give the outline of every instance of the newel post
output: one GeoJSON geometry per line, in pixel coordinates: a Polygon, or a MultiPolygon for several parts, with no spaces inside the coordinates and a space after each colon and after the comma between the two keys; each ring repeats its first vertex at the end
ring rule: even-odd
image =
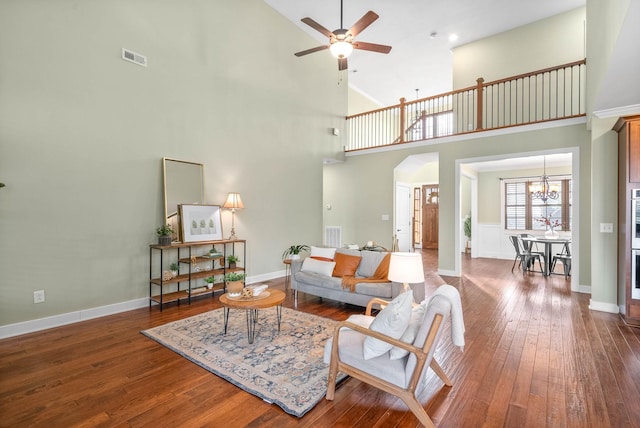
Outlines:
{"type": "Polygon", "coordinates": [[[400,124],[399,128],[400,130],[399,143],[404,143],[405,141],[405,134],[406,112],[406,100],[403,96],[403,98],[400,98],[400,124]]]}
{"type": "Polygon", "coordinates": [[[477,123],[476,130],[480,130],[483,129],[483,86],[484,78],[477,78],[477,87],[476,91],[477,95],[477,119],[476,117],[477,123]]]}

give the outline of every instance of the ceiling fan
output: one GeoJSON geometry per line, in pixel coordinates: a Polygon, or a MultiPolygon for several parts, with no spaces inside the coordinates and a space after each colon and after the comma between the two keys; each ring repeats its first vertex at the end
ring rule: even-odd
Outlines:
{"type": "Polygon", "coordinates": [[[329,45],[324,45],[295,53],[298,57],[327,49],[338,59],[338,70],[347,70],[347,58],[351,53],[355,49],[370,51],[387,54],[391,51],[391,46],[377,44],[364,42],[358,42],[354,41],[355,37],[380,17],[374,11],[369,11],[364,15],[348,30],[343,28],[343,1],[341,0],[340,23],[340,28],[331,32],[308,16],[300,20],[329,38],[329,45]]]}

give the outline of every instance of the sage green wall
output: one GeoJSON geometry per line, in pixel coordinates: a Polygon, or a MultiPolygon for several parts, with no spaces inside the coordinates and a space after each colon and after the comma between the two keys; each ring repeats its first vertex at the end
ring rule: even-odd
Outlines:
{"type": "Polygon", "coordinates": [[[325,201],[341,200],[341,204],[334,204],[330,214],[325,214],[325,224],[339,225],[338,221],[344,221],[343,235],[353,242],[363,242],[370,238],[389,244],[393,231],[393,222],[380,221],[380,213],[393,213],[393,170],[406,156],[423,153],[437,152],[439,156],[440,218],[439,231],[440,242],[438,267],[441,271],[455,271],[455,232],[460,228],[455,216],[455,169],[457,159],[471,159],[531,152],[533,147],[538,151],[575,147],[579,148],[580,176],[580,230],[580,284],[589,284],[591,275],[590,220],[590,173],[590,137],[583,124],[569,126],[466,139],[453,139],[448,142],[400,150],[348,155],[345,163],[325,167],[325,201]]]}
{"type": "MultiPolygon", "coordinates": [[[[290,243],[316,243],[322,241],[322,159],[341,151],[340,140],[330,135],[330,128],[344,129],[347,101],[347,84],[338,85],[334,62],[327,53],[298,58],[292,54],[313,44],[314,40],[260,0],[224,1],[184,0],[78,2],[74,0],[2,0],[0,6],[0,180],[7,185],[0,194],[0,326],[148,297],[149,244],[156,241],[155,230],[163,218],[161,164],[162,156],[205,163],[205,200],[212,204],[222,204],[228,191],[239,191],[247,208],[236,213],[237,235],[248,240],[248,275],[256,277],[284,270],[279,256],[290,243]],[[149,57],[147,69],[120,59],[123,46],[149,57]],[[46,291],[46,303],[33,304],[33,290],[46,291]]],[[[224,236],[230,231],[230,212],[223,211],[224,236]]]]}
{"type": "Polygon", "coordinates": [[[585,58],[585,8],[581,7],[558,15],[523,26],[453,49],[453,88],[458,89],[475,85],[478,78],[482,77],[487,82],[571,62],[585,58]]]}
{"type": "Polygon", "coordinates": [[[609,61],[612,55],[631,0],[618,0],[614,1],[604,0],[587,0],[587,34],[586,41],[588,62],[587,97],[587,111],[592,114],[602,81],[609,70],[609,61]]]}
{"type": "MultiPolygon", "coordinates": [[[[370,240],[374,241],[388,248],[391,248],[393,232],[393,196],[394,192],[393,167],[384,161],[379,167],[375,162],[371,163],[358,157],[352,157],[342,163],[325,166],[324,171],[324,197],[325,207],[324,224],[331,226],[342,226],[343,243],[353,243],[362,244],[370,240]],[[383,214],[388,214],[390,219],[386,221],[382,220],[383,214]],[[326,210],[326,204],[331,204],[332,210],[326,210]]],[[[392,157],[396,157],[396,153],[387,153],[392,157]]]]}
{"type": "MultiPolygon", "coordinates": [[[[460,182],[460,216],[463,220],[467,215],[471,216],[471,179],[463,175],[460,182]]],[[[484,200],[482,204],[485,204],[484,200]]]]}
{"type": "MultiPolygon", "coordinates": [[[[630,0],[609,1],[605,0],[587,0],[587,106],[592,134],[592,169],[593,173],[592,202],[592,222],[591,226],[592,244],[592,265],[591,308],[612,311],[617,307],[625,308],[624,278],[618,278],[617,265],[617,235],[618,231],[617,216],[617,134],[611,129],[618,117],[599,119],[591,114],[598,99],[603,80],[608,72],[617,75],[610,62],[631,2],[630,0]],[[599,231],[600,223],[614,223],[614,234],[603,233],[599,231]]],[[[630,110],[621,105],[627,114],[633,114],[630,110]]],[[[620,82],[623,88],[627,82],[620,82]]]]}
{"type": "Polygon", "coordinates": [[[348,115],[352,115],[364,112],[375,110],[382,107],[381,105],[362,93],[358,90],[353,88],[349,88],[348,93],[348,115]]]}
{"type": "Polygon", "coordinates": [[[618,300],[618,281],[622,282],[621,286],[624,290],[624,278],[618,278],[617,266],[618,212],[618,162],[617,135],[612,129],[616,119],[612,118],[604,120],[593,118],[592,123],[592,204],[591,209],[592,223],[591,228],[593,265],[591,269],[592,275],[591,302],[617,304],[623,305],[625,301],[624,292],[618,300]],[[600,223],[614,223],[614,233],[600,233],[600,223]]]}
{"type": "Polygon", "coordinates": [[[410,173],[396,172],[396,181],[403,181],[408,183],[427,184],[437,184],[439,177],[439,167],[438,162],[427,162],[420,168],[416,171],[410,173]]]}

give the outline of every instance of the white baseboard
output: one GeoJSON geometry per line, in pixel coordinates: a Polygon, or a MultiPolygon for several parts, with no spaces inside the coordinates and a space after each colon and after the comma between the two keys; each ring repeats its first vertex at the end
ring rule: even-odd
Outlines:
{"type": "Polygon", "coordinates": [[[285,270],[279,270],[281,271],[277,271],[260,275],[259,275],[248,277],[246,283],[249,284],[254,284],[258,282],[261,282],[279,278],[283,278],[285,275],[285,270]]]}
{"type": "Polygon", "coordinates": [[[440,275],[456,277],[460,277],[461,276],[460,274],[456,274],[455,271],[440,269],[439,268],[437,272],[439,276],[440,275]]]}
{"type": "MultiPolygon", "coordinates": [[[[128,301],[103,306],[94,308],[84,309],[68,313],[1,326],[0,327],[0,339],[11,337],[34,332],[70,324],[87,320],[145,307],[149,305],[149,298],[145,297],[128,301]]],[[[247,284],[251,284],[278,278],[284,277],[286,271],[283,270],[265,274],[249,277],[247,279],[247,284]]]]}
{"type": "Polygon", "coordinates": [[[620,312],[617,304],[604,302],[597,302],[590,298],[589,309],[592,310],[610,313],[616,313],[616,314],[620,312]]]}
{"type": "Polygon", "coordinates": [[[148,306],[150,298],[146,297],[94,308],[85,309],[68,313],[1,326],[0,327],[0,339],[38,331],[61,326],[87,320],[140,308],[148,306]]]}

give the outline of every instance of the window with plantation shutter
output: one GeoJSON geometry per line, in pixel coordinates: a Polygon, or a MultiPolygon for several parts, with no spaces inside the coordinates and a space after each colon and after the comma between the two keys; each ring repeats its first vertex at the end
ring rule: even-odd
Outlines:
{"type": "Polygon", "coordinates": [[[504,180],[504,229],[517,231],[534,230],[543,231],[547,229],[546,224],[539,220],[545,217],[559,224],[556,230],[571,231],[571,222],[572,210],[571,206],[572,194],[572,180],[568,178],[551,178],[549,183],[560,188],[558,199],[549,199],[545,202],[539,199],[532,199],[529,192],[529,186],[535,182],[531,180],[504,180]]]}

